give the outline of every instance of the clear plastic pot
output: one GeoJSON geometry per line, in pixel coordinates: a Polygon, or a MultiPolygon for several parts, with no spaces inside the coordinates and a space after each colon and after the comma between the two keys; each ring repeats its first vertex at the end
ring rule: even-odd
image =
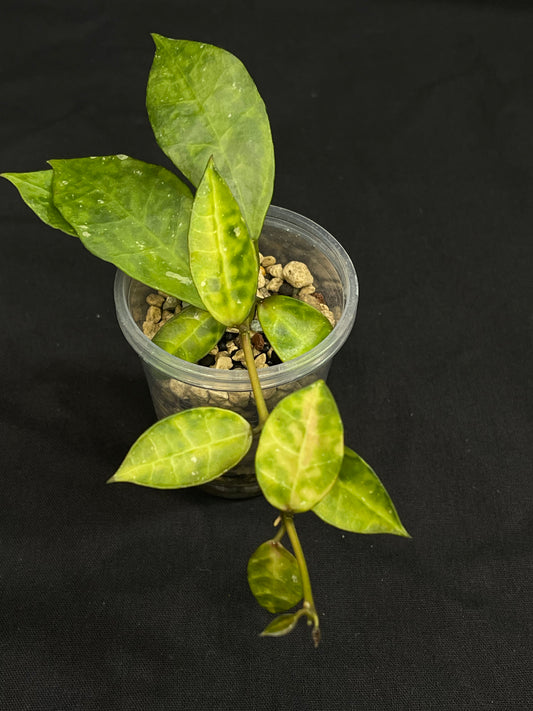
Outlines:
{"type": "MultiPolygon", "coordinates": [[[[346,340],[354,324],[358,299],[358,285],[355,269],[347,253],[332,235],[311,220],[287,209],[271,206],[268,211],[258,247],[263,255],[273,255],[283,265],[292,260],[304,262],[313,274],[316,285],[336,319],[335,328],[318,346],[296,359],[258,370],[259,377],[268,408],[272,409],[284,396],[319,379],[326,380],[332,359],[346,340]]],[[[118,321],[125,337],[138,354],[143,365],[157,417],[161,419],[173,413],[197,406],[214,406],[234,410],[243,416],[254,426],[258,422],[251,385],[246,370],[220,370],[186,362],[162,350],[143,334],[142,327],[147,308],[146,296],[154,290],[118,271],[116,276],[114,293],[118,321]]],[[[234,469],[202,487],[211,493],[228,498],[245,498],[260,493],[255,476],[254,461],[256,445],[255,441],[248,455],[234,469]]]]}

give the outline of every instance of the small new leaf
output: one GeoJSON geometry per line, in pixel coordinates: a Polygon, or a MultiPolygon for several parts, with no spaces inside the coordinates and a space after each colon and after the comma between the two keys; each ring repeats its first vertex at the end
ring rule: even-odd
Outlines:
{"type": "Polygon", "coordinates": [[[326,522],[343,530],[357,533],[370,534],[386,533],[406,537],[410,537],[401,522],[391,499],[385,488],[369,465],[352,450],[346,447],[342,466],[338,477],[333,487],[327,494],[312,510],[326,522]]]}
{"type": "Polygon", "coordinates": [[[72,236],[77,236],[76,231],[65,219],[54,203],[53,199],[52,184],[53,171],[51,169],[41,171],[22,173],[4,173],[0,175],[10,181],[18,190],[23,200],[43,222],[72,236]]]}
{"type": "Polygon", "coordinates": [[[248,582],[251,590],[258,603],[272,613],[281,612],[289,609],[295,605],[301,600],[303,593],[299,568],[296,558],[279,542],[271,540],[262,544],[251,556],[248,563],[248,582]]]}
{"type": "Polygon", "coordinates": [[[193,486],[213,480],[237,464],[250,448],[252,440],[252,430],[250,425],[243,417],[231,411],[212,407],[201,407],[174,414],[154,424],[134,443],[121,466],[109,482],[127,482],[160,489],[180,488],[193,486]]]}
{"type": "Polygon", "coordinates": [[[190,306],[170,319],[161,327],[152,340],[154,344],[183,360],[194,363],[204,357],[216,344],[222,336],[225,330],[225,326],[216,321],[207,311],[190,306]]]}
{"type": "Polygon", "coordinates": [[[332,326],[326,317],[316,309],[306,303],[294,298],[277,294],[267,298],[258,306],[257,315],[266,336],[281,360],[286,361],[297,357],[309,351],[321,342],[332,331],[332,326]]]}
{"type": "Polygon", "coordinates": [[[277,637],[286,635],[294,629],[301,615],[297,613],[288,613],[280,615],[270,622],[264,630],[260,634],[260,636],[268,636],[277,637]]]}
{"type": "Polygon", "coordinates": [[[49,161],[53,168],[53,190],[54,202],[64,217],[75,229],[85,247],[95,255],[113,264],[130,276],[150,286],[200,307],[202,303],[193,282],[189,267],[187,239],[193,197],[185,184],[169,171],[161,167],[135,160],[123,155],[49,161]]]}
{"type": "Polygon", "coordinates": [[[190,266],[194,281],[205,307],[216,320],[230,327],[238,325],[245,320],[255,302],[258,273],[258,259],[255,246],[250,237],[238,205],[229,188],[211,159],[208,164],[194,200],[189,235],[190,266]]]}
{"type": "Polygon", "coordinates": [[[259,484],[266,498],[274,507],[283,511],[303,512],[310,509],[321,500],[333,485],[341,466],[343,455],[343,426],[335,401],[324,381],[320,380],[287,396],[274,409],[262,429],[256,456],[256,471],[259,484]]]}

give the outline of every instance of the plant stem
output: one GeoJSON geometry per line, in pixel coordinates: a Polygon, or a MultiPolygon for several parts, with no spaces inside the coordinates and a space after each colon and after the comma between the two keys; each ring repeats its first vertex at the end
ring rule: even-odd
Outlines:
{"type": "Polygon", "coordinates": [[[240,329],[241,342],[243,349],[249,377],[251,383],[259,419],[259,422],[256,431],[260,431],[265,423],[269,415],[260,384],[253,353],[248,324],[246,322],[240,329]]]}
{"type": "Polygon", "coordinates": [[[290,540],[299,568],[302,581],[303,593],[303,609],[309,621],[309,624],[313,624],[313,630],[312,635],[315,647],[318,647],[320,639],[319,619],[316,610],[314,602],[309,574],[305,558],[295,526],[292,513],[284,512],[282,515],[283,523],[290,540]]]}

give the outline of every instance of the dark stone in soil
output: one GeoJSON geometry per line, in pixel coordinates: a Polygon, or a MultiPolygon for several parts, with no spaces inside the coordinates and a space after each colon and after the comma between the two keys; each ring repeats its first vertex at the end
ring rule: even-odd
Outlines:
{"type": "Polygon", "coordinates": [[[284,296],[292,296],[294,291],[294,289],[289,283],[284,281],[281,285],[277,293],[284,296]]]}
{"type": "Polygon", "coordinates": [[[280,364],[282,362],[281,360],[274,351],[273,351],[270,358],[268,359],[267,360],[267,365],[271,366],[274,365],[280,364]]]}
{"type": "Polygon", "coordinates": [[[258,350],[262,352],[265,350],[265,344],[266,342],[264,337],[262,333],[257,332],[252,336],[251,341],[254,347],[258,350]]]}
{"type": "Polygon", "coordinates": [[[209,367],[215,364],[215,358],[212,354],[208,354],[198,361],[198,365],[203,365],[201,366],[209,367]]]}

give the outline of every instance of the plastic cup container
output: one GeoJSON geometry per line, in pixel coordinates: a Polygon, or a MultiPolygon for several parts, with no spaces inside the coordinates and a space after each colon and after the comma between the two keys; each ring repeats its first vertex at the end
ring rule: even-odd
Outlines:
{"type": "MultiPolygon", "coordinates": [[[[312,350],[293,360],[257,370],[269,411],[286,395],[319,379],[326,380],[333,357],[345,342],[354,324],[358,300],[358,284],[355,269],[346,251],[329,232],[309,219],[287,209],[270,206],[259,242],[259,250],[264,256],[273,255],[279,263],[285,264],[292,260],[304,262],[314,276],[314,282],[336,319],[336,325],[328,336],[312,350]]],[[[162,350],[143,334],[142,327],[147,308],[146,296],[154,290],[119,271],[116,276],[114,290],[117,318],[124,335],[141,359],[158,420],[185,409],[201,406],[214,406],[233,410],[245,417],[254,427],[257,423],[257,414],[247,370],[220,370],[186,362],[162,350]]],[[[254,442],[249,452],[236,467],[202,488],[210,493],[228,498],[246,498],[260,493],[255,474],[254,459],[257,442],[254,442]]]]}

